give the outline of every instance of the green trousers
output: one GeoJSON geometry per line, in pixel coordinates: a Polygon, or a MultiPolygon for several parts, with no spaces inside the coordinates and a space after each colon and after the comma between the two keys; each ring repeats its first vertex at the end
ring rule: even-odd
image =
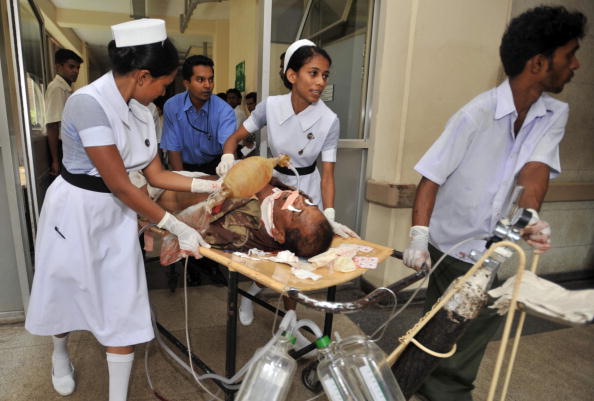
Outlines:
{"type": "MultiPolygon", "coordinates": [[[[464,333],[457,343],[457,351],[452,357],[441,360],[438,366],[425,381],[418,393],[432,401],[472,401],[471,392],[474,388],[474,382],[487,345],[496,332],[502,319],[493,310],[485,308],[476,319],[469,324],[464,333]]],[[[458,277],[464,275],[473,265],[451,257],[447,256],[430,277],[425,304],[425,312],[429,309],[446,290],[451,282],[458,277]]],[[[430,245],[430,252],[433,265],[442,256],[442,252],[430,245]]],[[[497,278],[492,286],[498,286],[497,278]]]]}

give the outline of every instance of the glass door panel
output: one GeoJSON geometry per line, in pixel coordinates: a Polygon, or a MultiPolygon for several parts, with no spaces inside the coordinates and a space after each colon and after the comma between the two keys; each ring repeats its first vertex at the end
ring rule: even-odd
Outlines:
{"type": "Polygon", "coordinates": [[[13,4],[18,10],[18,17],[15,25],[18,40],[17,48],[19,71],[19,84],[22,102],[25,146],[22,163],[27,177],[26,195],[29,202],[29,210],[28,217],[34,233],[38,216],[45,193],[51,181],[49,174],[49,152],[45,130],[45,110],[44,101],[45,75],[44,32],[43,21],[33,2],[24,0],[14,1],[13,4]]]}

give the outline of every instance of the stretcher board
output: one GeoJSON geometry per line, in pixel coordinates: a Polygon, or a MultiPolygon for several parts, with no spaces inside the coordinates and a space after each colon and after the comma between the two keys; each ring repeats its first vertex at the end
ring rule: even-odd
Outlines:
{"type": "MultiPolygon", "coordinates": [[[[236,272],[280,293],[291,287],[303,291],[324,289],[350,281],[364,274],[368,269],[357,268],[351,272],[337,272],[325,266],[318,268],[313,272],[322,276],[319,280],[314,281],[310,279],[300,279],[291,274],[291,267],[286,264],[262,260],[253,260],[245,258],[212,248],[201,248],[201,254],[225,266],[230,270],[236,272]]],[[[392,249],[387,247],[362,240],[353,238],[344,239],[335,236],[331,247],[336,247],[344,243],[357,244],[372,247],[373,251],[366,253],[360,253],[361,256],[367,256],[378,257],[379,263],[391,256],[392,249]]]]}
{"type": "MultiPolygon", "coordinates": [[[[338,272],[326,266],[317,269],[313,272],[323,277],[318,280],[300,279],[293,275],[289,265],[265,260],[254,260],[241,257],[219,249],[200,247],[200,254],[226,267],[231,271],[237,272],[279,293],[283,292],[288,288],[294,288],[300,291],[309,291],[329,288],[352,280],[365,274],[367,269],[357,267],[353,272],[338,272]]],[[[356,244],[370,247],[374,250],[365,253],[359,252],[359,256],[377,257],[379,264],[391,256],[394,249],[356,238],[342,238],[335,235],[330,247],[337,247],[342,244],[356,244]]],[[[149,230],[160,235],[166,235],[167,231],[152,226],[149,230]]],[[[148,222],[143,219],[139,219],[139,227],[145,226],[148,222]]]]}

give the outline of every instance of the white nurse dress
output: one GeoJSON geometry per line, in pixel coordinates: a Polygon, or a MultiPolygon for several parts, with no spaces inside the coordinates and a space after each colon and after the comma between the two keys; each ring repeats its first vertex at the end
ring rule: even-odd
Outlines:
{"type": "MultiPolygon", "coordinates": [[[[48,191],[41,212],[35,250],[35,272],[25,328],[36,335],[53,335],[76,330],[89,330],[103,346],[125,346],[150,341],[154,336],[151,320],[144,266],[137,233],[137,214],[112,194],[91,191],[72,185],[60,176],[53,182],[48,191]]],[[[76,134],[81,146],[116,145],[128,172],[145,168],[156,155],[157,144],[153,119],[149,109],[132,99],[127,105],[115,85],[113,74],[109,72],[71,96],[66,106],[65,117],[69,105],[77,96],[88,95],[95,99],[107,117],[108,124],[83,130],[76,134]]],[[[93,176],[100,176],[94,166],[87,174],[93,176]]],[[[69,155],[65,143],[65,165],[69,155]]],[[[68,126],[68,120],[62,120],[62,126],[68,126]]]]}
{"type": "MultiPolygon", "coordinates": [[[[268,143],[273,155],[286,154],[290,156],[292,165],[299,168],[308,167],[314,164],[321,153],[321,162],[335,162],[340,129],[338,116],[320,100],[299,113],[295,115],[291,102],[291,93],[284,95],[268,97],[265,101],[261,102],[243,124],[247,131],[251,133],[256,132],[266,125],[268,129],[268,143]]],[[[320,207],[322,206],[320,182],[320,175],[317,168],[312,173],[300,176],[300,189],[311,197],[313,202],[320,207]]],[[[284,174],[275,170],[274,175],[287,185],[296,186],[297,182],[297,176],[284,174]]]]}

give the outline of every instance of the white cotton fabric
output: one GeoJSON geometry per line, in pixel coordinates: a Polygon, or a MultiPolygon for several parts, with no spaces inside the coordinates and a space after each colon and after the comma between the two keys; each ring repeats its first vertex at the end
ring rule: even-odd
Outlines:
{"type": "Polygon", "coordinates": [[[46,124],[62,121],[62,115],[66,101],[73,92],[71,86],[59,75],[57,73],[53,80],[49,84],[46,90],[45,99],[45,120],[46,124]]]}
{"type": "MultiPolygon", "coordinates": [[[[78,330],[89,330],[103,346],[125,346],[146,342],[154,337],[151,321],[143,259],[138,239],[137,214],[111,193],[100,193],[79,188],[58,177],[48,189],[41,212],[35,250],[35,272],[25,328],[35,335],[52,335],[78,330]]],[[[109,135],[105,130],[95,130],[95,136],[106,135],[113,140],[128,172],[146,167],[155,156],[157,152],[154,123],[149,110],[137,102],[125,103],[110,72],[71,96],[71,99],[84,94],[91,96],[103,107],[111,128],[109,135]],[[149,146],[144,143],[148,138],[149,146]]],[[[100,141],[90,135],[82,140],[83,145],[100,141]]],[[[94,167],[87,174],[98,176],[98,171],[94,167]]]]}
{"type": "MultiPolygon", "coordinates": [[[[524,305],[527,310],[539,315],[567,323],[583,324],[594,321],[594,290],[590,289],[584,290],[568,290],[529,271],[524,271],[517,301],[524,305]]],[[[494,298],[498,298],[490,308],[495,309],[502,315],[508,312],[516,277],[512,276],[502,286],[491,290],[487,293],[494,298]]]]}
{"type": "MultiPolygon", "coordinates": [[[[518,134],[514,135],[513,125],[517,117],[510,85],[507,79],[498,87],[481,94],[459,110],[448,122],[443,133],[415,166],[415,170],[430,180],[440,185],[429,226],[430,243],[442,251],[446,251],[459,242],[468,238],[489,236],[496,224],[502,217],[510,194],[515,184],[518,173],[526,163],[533,161],[544,163],[551,167],[551,179],[561,172],[559,157],[559,143],[563,137],[568,116],[568,105],[544,94],[532,105],[518,134]]],[[[467,256],[472,249],[484,250],[485,241],[471,241],[454,249],[450,255],[465,261],[472,262],[467,256]]]]}
{"type": "Polygon", "coordinates": [[[112,36],[115,41],[116,47],[124,47],[144,45],[153,43],[162,42],[167,39],[165,21],[161,19],[148,18],[136,19],[138,20],[129,21],[111,26],[112,36]]]}
{"type": "MultiPolygon", "coordinates": [[[[291,93],[283,95],[270,97],[258,104],[256,108],[246,120],[243,125],[249,133],[255,133],[264,126],[268,126],[268,143],[274,158],[280,154],[288,154],[294,167],[307,167],[315,163],[321,153],[321,162],[336,162],[336,155],[340,130],[340,125],[337,115],[320,100],[309,106],[299,114],[295,114],[291,103],[291,93]],[[308,139],[308,133],[313,134],[314,139],[308,139]],[[299,155],[300,149],[303,149],[303,154],[299,155]]],[[[317,168],[312,174],[300,176],[300,189],[311,197],[313,203],[321,207],[321,178],[317,168]]],[[[297,186],[297,177],[280,173],[275,170],[274,175],[287,185],[297,186]]]]}
{"type": "Polygon", "coordinates": [[[306,46],[317,46],[313,42],[307,39],[301,39],[292,43],[287,49],[285,53],[283,69],[283,72],[286,72],[288,65],[293,54],[300,48],[306,46]]]}
{"type": "Polygon", "coordinates": [[[234,108],[234,112],[236,119],[236,129],[238,129],[243,123],[247,118],[247,117],[246,113],[242,110],[241,105],[239,105],[234,108]]]}

